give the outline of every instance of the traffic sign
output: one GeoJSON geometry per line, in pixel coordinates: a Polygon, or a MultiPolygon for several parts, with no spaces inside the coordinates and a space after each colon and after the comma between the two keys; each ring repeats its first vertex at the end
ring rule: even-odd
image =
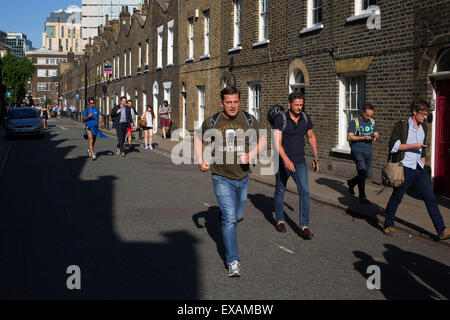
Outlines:
{"type": "Polygon", "coordinates": [[[7,98],[11,98],[11,92],[8,91],[7,94],[7,98]]]}
{"type": "Polygon", "coordinates": [[[78,100],[79,100],[80,96],[79,94],[76,94],[75,98],[78,100]]]}

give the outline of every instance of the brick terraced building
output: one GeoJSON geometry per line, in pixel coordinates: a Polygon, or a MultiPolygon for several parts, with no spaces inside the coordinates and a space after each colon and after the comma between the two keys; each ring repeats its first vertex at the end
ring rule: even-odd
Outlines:
{"type": "MultiPolygon", "coordinates": [[[[118,97],[125,95],[136,101],[140,114],[144,104],[160,105],[164,99],[169,100],[173,108],[172,117],[174,128],[194,129],[196,121],[200,121],[220,109],[220,89],[232,83],[240,89],[242,106],[262,122],[263,127],[269,127],[266,117],[269,106],[276,103],[286,105],[289,93],[295,90],[302,90],[306,96],[306,112],[311,116],[319,144],[322,171],[343,176],[353,176],[355,170],[346,138],[348,122],[359,113],[364,103],[369,102],[376,106],[375,118],[380,128],[381,138],[374,146],[372,177],[374,181],[379,182],[381,169],[388,156],[388,139],[395,122],[409,116],[409,105],[415,97],[423,97],[432,104],[433,123],[428,124],[429,134],[428,164],[438,193],[450,194],[449,186],[441,182],[450,180],[450,139],[448,131],[444,131],[444,123],[449,121],[450,79],[450,1],[413,0],[399,1],[354,0],[332,1],[213,0],[167,1],[156,0],[145,3],[130,16],[125,7],[119,20],[109,21],[86,49],[88,57],[88,96],[94,95],[106,113],[118,102],[118,97]],[[110,62],[113,70],[113,77],[102,76],[104,62],[110,62]]],[[[84,61],[79,60],[63,77],[66,81],[64,94],[71,100],[75,91],[83,93],[84,61]]]]}

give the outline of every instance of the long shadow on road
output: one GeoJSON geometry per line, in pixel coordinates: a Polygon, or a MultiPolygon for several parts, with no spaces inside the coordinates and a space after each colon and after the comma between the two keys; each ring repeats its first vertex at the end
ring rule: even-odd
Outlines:
{"type": "Polygon", "coordinates": [[[450,299],[450,290],[449,281],[450,267],[434,260],[419,254],[403,250],[394,245],[385,244],[386,251],[384,253],[384,257],[387,263],[375,261],[373,257],[366,253],[359,251],[354,251],[355,258],[361,259],[354,263],[354,267],[364,278],[368,278],[367,267],[375,265],[380,268],[380,276],[381,291],[387,299],[419,299],[421,300],[450,299]]]}
{"type": "Polygon", "coordinates": [[[113,209],[114,183],[120,183],[114,174],[86,180],[81,179],[81,173],[88,161],[86,156],[66,158],[75,147],[63,147],[59,136],[47,132],[46,138],[41,141],[22,139],[14,141],[6,165],[7,169],[0,176],[1,187],[0,200],[2,204],[0,232],[0,299],[198,299],[198,264],[195,249],[196,239],[186,232],[173,232],[161,234],[164,240],[158,243],[135,242],[131,243],[122,242],[115,232],[115,216],[121,213],[113,209]],[[73,274],[67,272],[68,266],[77,265],[81,271],[81,290],[68,290],[67,281],[73,274]]]}

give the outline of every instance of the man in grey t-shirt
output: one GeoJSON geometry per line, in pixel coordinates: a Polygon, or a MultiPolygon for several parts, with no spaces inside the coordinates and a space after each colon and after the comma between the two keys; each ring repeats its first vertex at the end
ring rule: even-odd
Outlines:
{"type": "Polygon", "coordinates": [[[163,103],[159,108],[159,112],[161,123],[161,124],[163,131],[163,138],[166,139],[166,133],[168,132],[170,125],[170,113],[172,112],[171,107],[168,103],[167,99],[166,101],[165,99],[163,103]]]}

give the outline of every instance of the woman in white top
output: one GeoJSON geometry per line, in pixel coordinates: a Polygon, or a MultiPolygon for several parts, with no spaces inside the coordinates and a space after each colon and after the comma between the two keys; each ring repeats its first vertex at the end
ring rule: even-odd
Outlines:
{"type": "Polygon", "coordinates": [[[155,118],[153,108],[151,105],[148,105],[145,112],[142,114],[141,119],[146,121],[146,125],[143,127],[144,133],[144,137],[145,149],[147,150],[151,150],[153,149],[152,144],[153,126],[154,127],[156,119],[155,118]]]}

